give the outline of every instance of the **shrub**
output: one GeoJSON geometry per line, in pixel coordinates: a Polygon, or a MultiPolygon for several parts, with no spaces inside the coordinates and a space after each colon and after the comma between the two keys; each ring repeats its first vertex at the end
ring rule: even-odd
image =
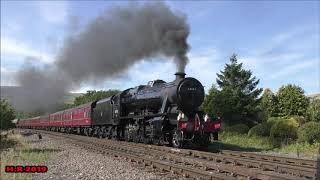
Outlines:
{"type": "Polygon", "coordinates": [[[268,136],[270,135],[270,131],[271,125],[270,123],[263,123],[259,124],[251,128],[248,133],[248,136],[268,136]]]}
{"type": "Polygon", "coordinates": [[[274,146],[278,146],[284,143],[287,144],[293,140],[295,140],[297,137],[297,133],[299,124],[293,119],[282,119],[284,120],[277,121],[273,124],[270,130],[270,136],[273,141],[274,145],[274,146]]]}
{"type": "Polygon", "coordinates": [[[309,122],[305,124],[298,129],[298,140],[301,142],[307,142],[311,144],[312,144],[316,142],[320,142],[320,123],[314,122],[309,122]]]}
{"type": "Polygon", "coordinates": [[[225,131],[230,133],[243,134],[247,134],[249,130],[249,127],[247,125],[243,124],[235,124],[237,125],[230,126],[225,128],[225,131]]]}
{"type": "Polygon", "coordinates": [[[267,123],[271,124],[272,125],[279,121],[284,120],[282,118],[278,117],[270,117],[269,119],[268,117],[267,123]]]}
{"type": "Polygon", "coordinates": [[[307,122],[305,118],[302,116],[292,116],[287,119],[291,119],[297,122],[299,125],[300,126],[305,123],[307,122]]]}

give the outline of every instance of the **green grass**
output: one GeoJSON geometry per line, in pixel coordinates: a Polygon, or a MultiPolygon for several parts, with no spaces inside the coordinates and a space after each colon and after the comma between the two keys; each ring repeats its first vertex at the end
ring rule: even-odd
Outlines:
{"type": "Polygon", "coordinates": [[[227,150],[245,151],[262,152],[274,153],[289,154],[296,156],[303,157],[315,158],[318,154],[320,150],[320,143],[316,143],[312,145],[307,143],[295,143],[287,145],[283,145],[282,147],[278,148],[273,147],[272,142],[269,137],[250,137],[246,134],[237,134],[225,132],[219,134],[219,142],[213,142],[209,147],[209,149],[214,150],[218,149],[227,150]]]}
{"type": "Polygon", "coordinates": [[[231,150],[246,151],[266,151],[272,149],[272,144],[269,138],[255,137],[249,137],[248,135],[244,134],[236,134],[225,132],[219,133],[219,137],[220,141],[218,142],[214,142],[211,146],[210,148],[214,148],[231,150]]]}
{"type": "Polygon", "coordinates": [[[50,152],[51,152],[55,151],[51,149],[45,149],[29,148],[25,148],[27,149],[23,149],[19,151],[18,152],[18,156],[22,161],[34,163],[44,163],[49,158],[50,152]]]}
{"type": "Polygon", "coordinates": [[[285,154],[294,154],[298,156],[302,156],[316,158],[320,150],[320,143],[311,144],[307,143],[294,143],[296,144],[292,144],[279,148],[273,149],[274,152],[277,152],[285,154]]]}
{"type": "Polygon", "coordinates": [[[249,138],[247,134],[238,134],[222,133],[221,136],[220,135],[222,141],[229,144],[235,144],[241,147],[246,148],[253,148],[261,150],[265,150],[272,149],[272,144],[269,138],[263,137],[256,137],[254,136],[250,137],[249,138]]]}
{"type": "Polygon", "coordinates": [[[6,149],[14,147],[17,143],[18,142],[12,139],[10,139],[2,135],[1,136],[0,151],[2,151],[6,149]]]}
{"type": "Polygon", "coordinates": [[[1,174],[0,179],[33,179],[35,174],[29,173],[4,173],[5,166],[8,165],[46,165],[46,162],[49,158],[52,152],[56,151],[55,149],[35,148],[30,144],[31,142],[26,141],[24,137],[19,134],[11,134],[6,137],[1,139],[1,174]]]}

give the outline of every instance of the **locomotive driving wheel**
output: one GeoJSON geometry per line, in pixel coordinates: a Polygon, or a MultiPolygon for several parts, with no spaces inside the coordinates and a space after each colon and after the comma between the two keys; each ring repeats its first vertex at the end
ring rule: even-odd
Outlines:
{"type": "Polygon", "coordinates": [[[183,146],[183,134],[180,130],[174,129],[172,133],[172,137],[171,140],[170,145],[172,145],[172,147],[178,148],[182,148],[183,146]]]}
{"type": "Polygon", "coordinates": [[[124,137],[125,141],[129,141],[127,142],[132,141],[132,137],[129,127],[129,125],[127,125],[124,130],[124,137]]]}
{"type": "Polygon", "coordinates": [[[104,129],[100,128],[99,127],[97,134],[98,138],[100,139],[104,138],[104,129]]]}
{"type": "Polygon", "coordinates": [[[111,131],[111,139],[114,140],[118,140],[117,128],[115,127],[116,128],[112,128],[111,131]]]}

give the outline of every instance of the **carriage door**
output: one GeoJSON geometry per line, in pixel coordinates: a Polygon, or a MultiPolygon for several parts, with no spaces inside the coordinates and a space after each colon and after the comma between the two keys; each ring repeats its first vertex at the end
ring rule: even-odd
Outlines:
{"type": "Polygon", "coordinates": [[[116,95],[112,97],[112,114],[113,124],[117,124],[119,123],[120,111],[120,99],[119,95],[116,95]]]}

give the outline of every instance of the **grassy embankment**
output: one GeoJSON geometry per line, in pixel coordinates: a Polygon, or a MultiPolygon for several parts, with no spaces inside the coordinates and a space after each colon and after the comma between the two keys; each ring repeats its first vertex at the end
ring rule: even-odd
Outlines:
{"type": "Polygon", "coordinates": [[[20,165],[24,166],[27,165],[46,165],[46,162],[50,156],[51,153],[56,150],[52,149],[38,148],[39,141],[36,137],[36,135],[31,135],[35,137],[30,137],[28,141],[24,136],[19,133],[15,131],[15,133],[9,132],[1,132],[1,144],[0,148],[1,160],[1,166],[0,173],[1,171],[0,179],[6,180],[7,179],[32,179],[36,173],[5,173],[5,166],[8,165],[15,165],[13,166],[20,165]]]}
{"type": "Polygon", "coordinates": [[[282,147],[278,148],[273,147],[271,139],[267,137],[251,137],[246,134],[237,134],[225,132],[221,132],[219,136],[220,142],[215,142],[209,147],[213,149],[215,148],[231,150],[246,151],[259,152],[276,153],[287,154],[298,157],[303,157],[316,158],[319,152],[320,147],[320,143],[311,144],[305,143],[295,143],[287,145],[283,145],[282,147]]]}

